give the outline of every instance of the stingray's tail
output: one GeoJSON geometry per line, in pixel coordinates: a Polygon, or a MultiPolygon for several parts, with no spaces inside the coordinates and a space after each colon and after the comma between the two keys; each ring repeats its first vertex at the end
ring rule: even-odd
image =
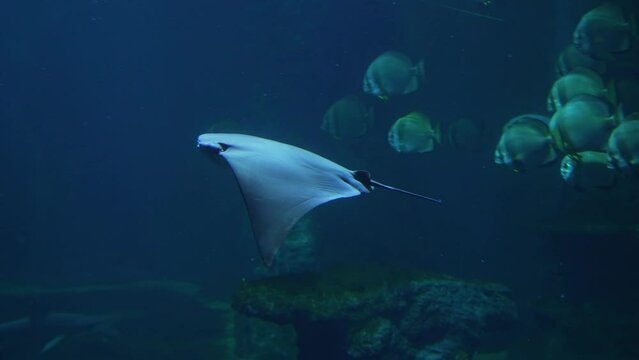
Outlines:
{"type": "Polygon", "coordinates": [[[382,188],[398,192],[408,195],[423,199],[428,200],[435,203],[441,204],[442,200],[407,191],[399,188],[397,188],[387,185],[381,183],[371,179],[370,182],[373,185],[382,188]]]}

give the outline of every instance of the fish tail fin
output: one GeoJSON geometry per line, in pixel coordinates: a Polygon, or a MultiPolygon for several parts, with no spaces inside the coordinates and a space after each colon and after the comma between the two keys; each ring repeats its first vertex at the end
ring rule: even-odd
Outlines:
{"type": "Polygon", "coordinates": [[[437,122],[433,130],[433,132],[434,138],[437,144],[441,145],[442,143],[442,136],[441,123],[439,122],[437,122]]]}
{"type": "Polygon", "coordinates": [[[426,78],[425,77],[425,71],[424,60],[422,59],[416,64],[415,69],[415,73],[420,82],[424,82],[426,78]]]}
{"type": "Polygon", "coordinates": [[[453,126],[449,124],[447,127],[445,134],[445,140],[447,145],[451,147],[455,147],[456,145],[454,130],[453,126]]]}

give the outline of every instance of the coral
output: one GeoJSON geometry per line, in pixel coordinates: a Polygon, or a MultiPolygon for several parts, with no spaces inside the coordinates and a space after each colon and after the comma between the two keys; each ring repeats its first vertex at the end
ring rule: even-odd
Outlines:
{"type": "Polygon", "coordinates": [[[300,359],[330,358],[343,359],[390,359],[394,356],[403,359],[439,359],[452,358],[464,353],[473,354],[488,340],[494,348],[496,338],[504,345],[511,340],[507,334],[514,328],[518,316],[516,306],[510,298],[508,289],[500,285],[466,281],[449,277],[402,270],[365,266],[336,268],[322,273],[300,273],[242,283],[234,295],[233,308],[246,315],[281,324],[293,324],[297,334],[300,359]]]}
{"type": "Polygon", "coordinates": [[[360,328],[356,329],[352,332],[348,341],[349,345],[347,351],[348,355],[354,358],[365,358],[382,352],[391,344],[393,337],[397,330],[393,325],[390,320],[382,318],[377,318],[370,321],[360,328]]]}

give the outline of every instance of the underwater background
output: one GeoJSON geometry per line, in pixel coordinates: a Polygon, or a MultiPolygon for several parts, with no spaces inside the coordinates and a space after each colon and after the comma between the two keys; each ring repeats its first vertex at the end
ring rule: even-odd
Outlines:
{"type": "MultiPolygon", "coordinates": [[[[480,2],[469,0],[254,1],[34,0],[0,2],[0,359],[91,357],[95,359],[356,359],[639,359],[638,269],[636,260],[639,243],[639,183],[635,177],[611,188],[582,191],[562,181],[557,163],[520,174],[496,165],[492,159],[503,124],[522,112],[545,114],[548,91],[556,78],[555,63],[582,15],[602,2],[553,0],[480,2]],[[241,308],[245,297],[271,296],[245,287],[247,282],[284,278],[284,307],[288,296],[309,290],[309,283],[330,288],[372,283],[403,270],[444,276],[466,282],[500,284],[517,311],[507,331],[513,338],[499,340],[499,346],[470,345],[454,353],[402,355],[391,349],[339,355],[299,349],[307,345],[282,317],[259,323],[241,308]],[[367,169],[377,180],[443,199],[441,206],[379,190],[365,196],[331,202],[313,210],[293,235],[313,238],[313,248],[300,263],[301,277],[286,278],[287,269],[265,270],[258,255],[240,190],[228,168],[214,164],[196,149],[196,137],[214,127],[269,138],[313,151],[351,169],[367,169]],[[375,124],[363,138],[338,141],[319,128],[326,109],[339,98],[362,91],[362,78],[372,59],[390,49],[424,61],[425,81],[416,92],[375,104],[375,124]],[[420,154],[397,153],[387,143],[387,130],[400,115],[419,110],[446,128],[461,118],[471,119],[482,136],[420,154]],[[40,318],[52,313],[105,315],[110,329],[3,335],[2,324],[26,317],[40,318]]],[[[345,314],[333,314],[330,321],[354,321],[345,314]]],[[[328,335],[314,328],[314,345],[328,335]]],[[[637,67],[623,75],[637,80],[637,67]]],[[[405,280],[383,280],[402,288],[405,280]]]]}

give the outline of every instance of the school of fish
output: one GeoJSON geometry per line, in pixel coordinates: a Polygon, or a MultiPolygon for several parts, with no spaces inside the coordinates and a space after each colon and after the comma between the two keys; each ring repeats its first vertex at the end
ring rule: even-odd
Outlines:
{"type": "Polygon", "coordinates": [[[582,16],[573,33],[573,41],[559,55],[556,65],[557,78],[551,86],[547,99],[547,110],[553,114],[549,117],[528,114],[515,117],[504,126],[494,154],[494,162],[520,172],[551,164],[561,158],[560,173],[562,179],[578,189],[611,188],[620,176],[636,180],[639,175],[639,94],[639,82],[636,77],[639,70],[639,64],[632,61],[638,55],[636,16],[615,3],[605,3],[590,10],[582,16]]]}

